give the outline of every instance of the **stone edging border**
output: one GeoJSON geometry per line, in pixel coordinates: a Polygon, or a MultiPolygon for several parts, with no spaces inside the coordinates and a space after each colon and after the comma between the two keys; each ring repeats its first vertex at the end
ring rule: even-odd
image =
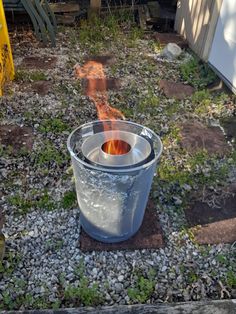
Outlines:
{"type": "Polygon", "coordinates": [[[231,300],[225,300],[205,301],[187,302],[172,304],[144,305],[146,304],[135,305],[121,306],[112,306],[92,308],[90,307],[73,308],[54,310],[42,310],[20,311],[0,311],[0,314],[84,314],[88,313],[97,314],[132,314],[136,313],[147,314],[236,314],[236,299],[231,300]]]}

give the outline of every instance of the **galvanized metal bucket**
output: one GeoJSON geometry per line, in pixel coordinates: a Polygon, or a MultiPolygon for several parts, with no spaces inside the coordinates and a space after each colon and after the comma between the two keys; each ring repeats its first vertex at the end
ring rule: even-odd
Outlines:
{"type": "Polygon", "coordinates": [[[80,219],[83,229],[93,238],[102,242],[113,243],[126,240],[135,234],[141,226],[154,174],[156,170],[157,164],[162,152],[162,144],[160,139],[152,130],[137,124],[130,122],[117,120],[115,121],[96,121],[85,124],[74,130],[69,136],[67,144],[72,160],[78,202],[80,210],[80,219]],[[108,156],[102,151],[102,146],[107,139],[114,137],[128,142],[130,146],[130,150],[126,155],[108,156]],[[104,124],[106,125],[105,131],[104,124]]]}

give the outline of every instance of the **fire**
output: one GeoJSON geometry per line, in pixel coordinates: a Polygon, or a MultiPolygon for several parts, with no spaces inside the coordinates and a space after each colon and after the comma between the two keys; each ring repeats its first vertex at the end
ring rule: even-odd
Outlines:
{"type": "Polygon", "coordinates": [[[104,143],[102,147],[102,150],[107,153],[113,155],[122,155],[128,153],[130,149],[130,145],[126,142],[121,140],[119,140],[113,139],[115,140],[110,140],[104,143]]]}
{"type": "MultiPolygon", "coordinates": [[[[107,88],[107,83],[103,65],[96,61],[87,61],[83,67],[76,65],[75,68],[75,74],[77,78],[86,79],[87,86],[86,87],[86,94],[94,103],[96,107],[99,120],[109,120],[113,121],[119,119],[124,119],[124,115],[118,110],[110,106],[108,101],[107,88]]],[[[121,140],[115,139],[113,140],[108,140],[102,147],[103,151],[109,154],[115,155],[119,155],[126,154],[130,149],[129,144],[121,140]]],[[[105,123],[103,123],[104,127],[104,131],[106,131],[107,127],[105,123]]]]}

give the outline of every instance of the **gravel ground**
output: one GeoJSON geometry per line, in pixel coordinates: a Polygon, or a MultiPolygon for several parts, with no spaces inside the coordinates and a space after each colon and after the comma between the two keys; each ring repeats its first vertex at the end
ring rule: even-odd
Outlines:
{"type": "Polygon", "coordinates": [[[156,206],[164,233],[166,247],[158,250],[147,250],[82,253],[79,247],[79,212],[76,202],[69,156],[66,147],[66,141],[70,131],[81,124],[96,119],[96,110],[90,100],[82,94],[81,82],[74,79],[73,66],[77,63],[82,64],[88,55],[88,47],[80,44],[77,31],[72,29],[64,29],[58,36],[58,44],[56,48],[43,48],[33,40],[29,41],[30,34],[19,34],[13,41],[14,58],[17,70],[17,80],[9,86],[7,94],[1,99],[0,109],[1,125],[14,124],[21,126],[27,126],[33,128],[34,142],[31,152],[20,151],[14,155],[9,148],[1,150],[0,164],[1,170],[1,196],[0,205],[7,217],[3,231],[6,237],[6,256],[0,268],[0,309],[27,309],[104,304],[102,305],[166,302],[227,298],[236,298],[235,250],[236,246],[227,244],[203,246],[198,245],[186,225],[183,209],[194,194],[201,194],[203,189],[209,189],[208,200],[215,198],[231,182],[235,181],[234,162],[233,157],[216,157],[212,163],[207,157],[189,169],[190,176],[188,180],[178,180],[181,170],[175,173],[176,177],[170,176],[164,166],[174,166],[178,169],[186,170],[186,161],[189,157],[187,153],[179,150],[177,130],[179,123],[193,118],[207,124],[218,123],[221,117],[231,117],[235,112],[234,96],[224,94],[208,96],[209,101],[202,111],[190,98],[180,101],[166,98],[159,89],[158,83],[160,79],[183,81],[178,67],[184,58],[175,62],[166,62],[159,58],[151,35],[131,42],[125,37],[118,42],[115,41],[101,47],[100,54],[110,54],[115,56],[116,62],[106,69],[108,77],[120,78],[122,86],[121,90],[109,92],[110,103],[115,107],[121,109],[128,119],[150,127],[161,136],[165,146],[160,173],[155,178],[151,194],[156,206]],[[57,56],[57,66],[43,71],[46,80],[52,83],[52,90],[45,96],[41,96],[29,90],[32,79],[29,75],[33,70],[20,70],[20,65],[24,57],[33,55],[40,56],[57,56]],[[217,172],[221,164],[229,166],[224,176],[201,182],[196,178],[206,178],[210,170],[217,172]]]}

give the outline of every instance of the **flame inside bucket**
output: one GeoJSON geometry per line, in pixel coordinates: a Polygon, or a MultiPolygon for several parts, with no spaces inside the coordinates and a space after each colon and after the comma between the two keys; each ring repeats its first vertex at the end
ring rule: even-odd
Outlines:
{"type": "MultiPolygon", "coordinates": [[[[83,78],[87,80],[86,94],[95,104],[98,114],[98,118],[101,120],[107,120],[114,121],[118,119],[124,119],[124,115],[117,109],[110,106],[108,102],[107,87],[107,82],[105,73],[104,68],[102,64],[96,61],[88,61],[82,67],[78,65],[75,68],[75,73],[76,77],[83,78]]],[[[108,154],[115,155],[123,155],[129,152],[131,148],[129,144],[123,140],[107,138],[107,142],[103,144],[103,151],[108,154]]],[[[103,122],[104,131],[109,130],[105,122],[103,122]]]]}
{"type": "Polygon", "coordinates": [[[130,151],[131,147],[128,143],[122,140],[117,139],[113,139],[106,142],[102,145],[102,149],[105,153],[113,155],[122,155],[126,154],[130,151]]]}

